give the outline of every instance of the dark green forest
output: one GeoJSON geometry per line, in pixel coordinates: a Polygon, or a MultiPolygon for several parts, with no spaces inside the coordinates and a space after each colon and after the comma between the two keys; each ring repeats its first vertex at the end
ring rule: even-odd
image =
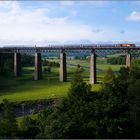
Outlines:
{"type": "Polygon", "coordinates": [[[44,110],[39,112],[38,116],[34,119],[28,116],[25,116],[20,123],[20,125],[18,125],[14,114],[12,110],[12,107],[10,102],[6,100],[3,101],[3,107],[4,113],[0,121],[0,138],[51,138],[49,139],[57,138],[64,139],[71,138],[133,138],[140,138],[140,134],[139,133],[140,129],[140,125],[139,121],[140,117],[140,72],[139,68],[135,67],[129,68],[122,67],[119,72],[117,77],[114,75],[110,68],[105,75],[104,82],[102,89],[98,92],[91,92],[91,86],[83,81],[79,72],[79,70],[76,71],[73,77],[70,88],[68,92],[68,96],[64,98],[59,100],[59,102],[54,105],[49,107],[44,110]]]}
{"type": "Polygon", "coordinates": [[[107,58],[107,63],[111,64],[115,64],[124,65],[126,60],[126,56],[124,55],[119,55],[121,56],[107,58]]]}

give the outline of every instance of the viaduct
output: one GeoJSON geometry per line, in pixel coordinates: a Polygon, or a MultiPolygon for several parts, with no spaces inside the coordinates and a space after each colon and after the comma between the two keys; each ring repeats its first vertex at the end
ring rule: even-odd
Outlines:
{"type": "Polygon", "coordinates": [[[96,58],[97,54],[101,52],[101,53],[106,51],[123,52],[126,54],[126,65],[127,67],[131,67],[131,61],[132,55],[130,55],[134,52],[136,52],[140,51],[140,46],[135,47],[121,46],[119,48],[117,44],[109,45],[101,45],[95,44],[97,45],[62,45],[64,46],[57,45],[37,47],[27,46],[7,46],[0,48],[0,62],[2,62],[2,55],[6,53],[14,53],[14,74],[16,77],[20,77],[22,75],[21,70],[21,53],[34,53],[35,59],[35,68],[34,79],[36,80],[40,80],[42,77],[42,72],[41,57],[41,53],[52,52],[56,52],[56,51],[60,53],[60,68],[59,79],[62,83],[63,82],[67,81],[67,76],[66,57],[66,52],[74,51],[72,52],[81,51],[89,51],[90,53],[90,75],[89,77],[91,85],[96,83],[96,58]]]}

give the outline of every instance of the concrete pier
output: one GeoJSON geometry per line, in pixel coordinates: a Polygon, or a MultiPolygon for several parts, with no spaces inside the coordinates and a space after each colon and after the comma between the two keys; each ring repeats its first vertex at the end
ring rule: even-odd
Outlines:
{"type": "Polygon", "coordinates": [[[21,54],[16,52],[15,54],[14,52],[14,75],[17,77],[21,76],[21,54]]]}
{"type": "Polygon", "coordinates": [[[96,55],[94,50],[91,51],[90,65],[90,83],[92,84],[96,84],[96,55]]]}
{"type": "Polygon", "coordinates": [[[129,51],[127,51],[126,54],[126,66],[130,68],[131,66],[131,55],[129,51]]]}
{"type": "Polygon", "coordinates": [[[35,73],[34,78],[35,80],[39,80],[42,79],[42,66],[41,57],[41,53],[36,52],[35,55],[35,73]]]}
{"type": "Polygon", "coordinates": [[[64,51],[61,51],[60,56],[60,68],[59,79],[62,83],[63,82],[67,81],[67,74],[66,61],[66,55],[64,51]]]}

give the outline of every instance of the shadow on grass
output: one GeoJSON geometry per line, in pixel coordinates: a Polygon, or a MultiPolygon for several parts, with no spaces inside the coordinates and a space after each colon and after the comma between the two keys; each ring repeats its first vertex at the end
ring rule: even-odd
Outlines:
{"type": "MultiPolygon", "coordinates": [[[[58,90],[61,85],[61,89],[65,88],[66,88],[72,80],[75,69],[71,69],[73,70],[68,71],[67,78],[67,82],[59,82],[59,72],[57,71],[53,71],[50,73],[43,73],[43,75],[42,80],[35,81],[34,78],[34,71],[32,70],[28,70],[24,71],[27,72],[23,74],[22,77],[17,78],[6,78],[4,79],[5,81],[3,85],[4,89],[2,90],[0,90],[0,95],[11,95],[17,93],[15,94],[22,92],[21,94],[24,94],[24,92],[33,92],[31,93],[38,91],[39,93],[42,89],[42,92],[45,92],[46,89],[46,95],[47,93],[47,88],[51,88],[54,89],[56,87],[58,87],[58,90]],[[68,84],[65,86],[63,85],[68,84]],[[7,80],[9,79],[9,81],[7,80]],[[54,88],[53,87],[54,85],[54,88]]],[[[87,71],[85,71],[81,74],[84,76],[82,76],[85,82],[89,82],[89,72],[87,71]]],[[[61,90],[60,91],[57,92],[61,92],[61,90]]],[[[51,92],[50,90],[49,92],[51,92]]]]}
{"type": "MultiPolygon", "coordinates": [[[[3,85],[1,86],[5,89],[1,90],[0,91],[0,96],[14,94],[18,92],[19,92],[20,95],[21,90],[23,95],[23,91],[25,92],[29,91],[27,92],[34,92],[36,90],[42,89],[41,90],[46,88],[46,90],[49,86],[49,88],[55,86],[61,86],[65,84],[66,83],[61,82],[60,83],[58,78],[57,76],[46,78],[46,77],[41,80],[35,81],[33,77],[33,75],[28,75],[26,74],[19,78],[14,78],[10,79],[8,83],[9,83],[7,86],[7,83],[8,79],[6,78],[4,79],[5,81],[3,85]]],[[[47,91],[46,92],[47,94],[47,91]]]]}

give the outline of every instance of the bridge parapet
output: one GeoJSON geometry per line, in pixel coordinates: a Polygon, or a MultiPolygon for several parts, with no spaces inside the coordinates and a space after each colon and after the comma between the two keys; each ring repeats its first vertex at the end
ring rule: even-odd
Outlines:
{"type": "MultiPolygon", "coordinates": [[[[104,54],[105,52],[112,53],[110,52],[119,53],[125,53],[127,49],[128,48],[87,48],[89,49],[81,48],[66,48],[64,49],[66,53],[76,53],[85,52],[89,52],[89,54],[91,50],[94,49],[97,55],[104,54]]],[[[44,53],[50,53],[48,52],[55,53],[53,52],[57,53],[60,53],[62,49],[63,48],[57,49],[59,48],[55,49],[57,48],[52,49],[54,48],[44,48],[36,49],[32,48],[28,49],[24,48],[25,49],[18,49],[18,51],[19,53],[24,54],[34,54],[35,52],[44,53]]],[[[17,50],[15,49],[2,49],[0,52],[3,53],[13,53],[17,52],[17,50]]],[[[140,51],[140,48],[134,48],[129,50],[131,51],[129,52],[136,52],[140,51]]]]}

